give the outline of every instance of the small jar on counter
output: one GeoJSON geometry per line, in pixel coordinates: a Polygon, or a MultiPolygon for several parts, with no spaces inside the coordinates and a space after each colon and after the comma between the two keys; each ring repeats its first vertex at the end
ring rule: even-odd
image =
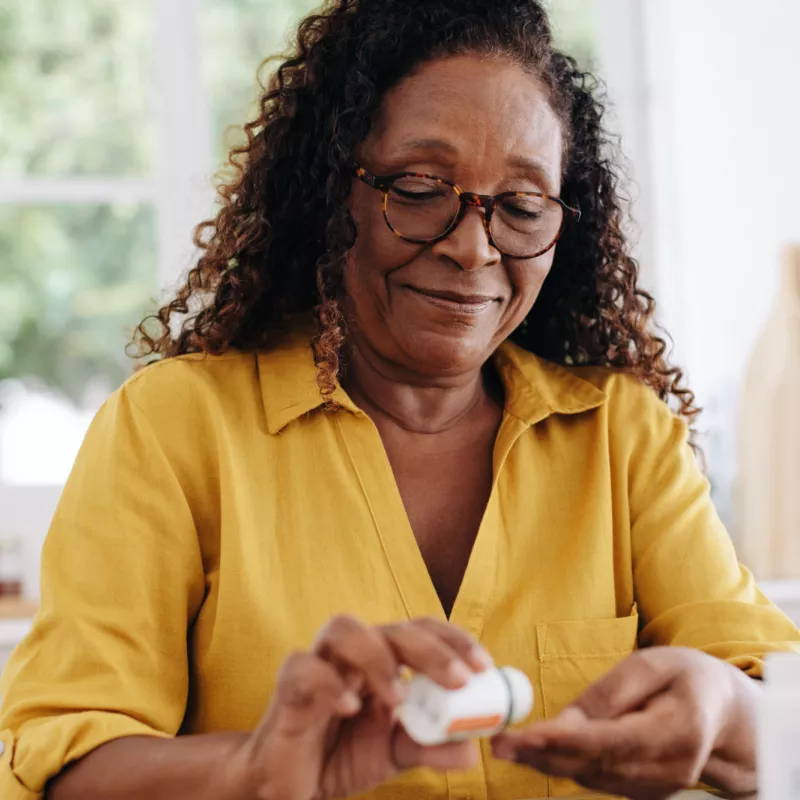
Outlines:
{"type": "Polygon", "coordinates": [[[23,592],[22,541],[18,538],[0,538],[0,598],[20,598],[23,592]]]}

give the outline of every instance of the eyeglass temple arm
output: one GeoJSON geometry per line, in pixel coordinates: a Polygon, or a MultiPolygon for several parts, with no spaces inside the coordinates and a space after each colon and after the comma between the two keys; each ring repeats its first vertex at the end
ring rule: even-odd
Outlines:
{"type": "Polygon", "coordinates": [[[356,176],[366,184],[372,188],[386,192],[390,187],[391,181],[376,176],[364,168],[356,164],[353,164],[353,170],[356,176]]]}

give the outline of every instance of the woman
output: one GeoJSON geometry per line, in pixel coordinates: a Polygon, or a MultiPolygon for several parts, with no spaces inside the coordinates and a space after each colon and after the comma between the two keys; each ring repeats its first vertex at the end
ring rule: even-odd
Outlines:
{"type": "Polygon", "coordinates": [[[800,635],[739,567],[685,437],[694,402],[650,327],[654,301],[637,287],[637,272],[622,235],[620,203],[591,81],[552,46],[546,14],[535,0],[338,0],[300,25],[296,51],[277,71],[244,147],[233,154],[238,173],[221,191],[222,211],[197,234],[204,252],[178,297],[140,330],[142,343],[162,359],[138,373],[101,409],[78,458],[44,548],[42,612],[5,673],[0,792],[5,799],[51,798],[335,798],[373,791],[372,798],[515,798],[580,793],[580,786],[637,797],[661,797],[701,779],[731,794],[754,790],[753,718],[763,657],[770,650],[800,650],[800,635]],[[392,721],[406,666],[454,688],[492,661],[525,669],[536,686],[536,708],[524,727],[487,743],[420,748],[392,721]]]}

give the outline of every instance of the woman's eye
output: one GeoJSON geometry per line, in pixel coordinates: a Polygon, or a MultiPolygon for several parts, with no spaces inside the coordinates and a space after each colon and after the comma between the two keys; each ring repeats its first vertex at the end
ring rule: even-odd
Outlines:
{"type": "Polygon", "coordinates": [[[398,179],[392,186],[392,193],[398,199],[404,201],[417,203],[437,200],[447,194],[448,188],[438,182],[422,178],[410,177],[398,179]]]}
{"type": "Polygon", "coordinates": [[[400,198],[421,201],[419,200],[433,199],[441,196],[442,192],[435,189],[406,189],[395,187],[394,191],[400,198]]]}
{"type": "Polygon", "coordinates": [[[542,210],[536,207],[514,204],[506,204],[504,207],[507,212],[513,216],[514,216],[528,220],[534,220],[539,219],[542,215],[542,210]]]}

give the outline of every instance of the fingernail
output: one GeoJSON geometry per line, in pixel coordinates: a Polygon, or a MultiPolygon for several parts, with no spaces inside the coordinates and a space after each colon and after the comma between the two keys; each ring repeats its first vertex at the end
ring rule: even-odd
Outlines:
{"type": "Polygon", "coordinates": [[[542,737],[526,737],[525,742],[525,746],[531,749],[543,749],[547,747],[547,740],[542,737]]]}
{"type": "Polygon", "coordinates": [[[362,702],[359,696],[353,692],[348,690],[343,692],[339,699],[339,708],[341,712],[346,714],[358,712],[362,706],[362,702]]]}
{"type": "Polygon", "coordinates": [[[582,724],[587,721],[587,716],[582,710],[575,706],[569,706],[560,712],[555,719],[562,723],[573,725],[574,724],[582,724]]]}
{"type": "Polygon", "coordinates": [[[476,662],[482,665],[484,669],[488,669],[494,667],[494,662],[490,654],[482,647],[473,647],[470,653],[471,658],[476,662]]]}
{"type": "Polygon", "coordinates": [[[403,681],[399,679],[394,679],[391,684],[391,691],[394,698],[397,703],[402,703],[406,698],[408,690],[407,684],[403,681]]]}
{"type": "Polygon", "coordinates": [[[466,684],[473,677],[473,673],[462,661],[452,661],[448,667],[448,676],[455,682],[462,684],[466,684]]]}

